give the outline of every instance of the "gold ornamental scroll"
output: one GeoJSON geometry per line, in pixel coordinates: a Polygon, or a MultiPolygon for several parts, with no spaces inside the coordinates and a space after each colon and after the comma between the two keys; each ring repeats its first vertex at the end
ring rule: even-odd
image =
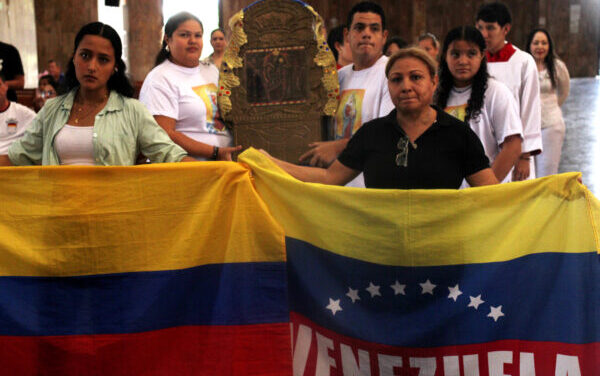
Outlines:
{"type": "Polygon", "coordinates": [[[308,5],[296,0],[261,0],[236,13],[230,20],[231,39],[226,51],[220,71],[218,101],[221,116],[232,126],[235,143],[247,147],[264,148],[277,157],[294,163],[306,149],[309,143],[326,139],[326,131],[322,115],[334,116],[339,102],[339,87],[335,60],[326,41],[322,18],[308,5]]]}

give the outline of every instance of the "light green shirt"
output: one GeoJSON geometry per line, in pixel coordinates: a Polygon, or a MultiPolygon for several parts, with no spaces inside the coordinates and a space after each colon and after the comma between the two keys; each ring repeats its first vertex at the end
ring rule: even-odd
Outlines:
{"type": "MultiPolygon", "coordinates": [[[[167,134],[156,122],[144,105],[137,100],[125,97],[112,90],[106,105],[96,116],[93,129],[93,155],[96,165],[111,166],[123,166],[135,164],[137,156],[140,152],[154,163],[179,161],[188,154],[172,141],[167,134]]],[[[9,149],[8,156],[14,165],[59,165],[60,161],[54,146],[55,137],[68,121],[77,89],[73,89],[69,93],[47,101],[41,110],[34,119],[22,138],[13,143],[9,149]]]]}

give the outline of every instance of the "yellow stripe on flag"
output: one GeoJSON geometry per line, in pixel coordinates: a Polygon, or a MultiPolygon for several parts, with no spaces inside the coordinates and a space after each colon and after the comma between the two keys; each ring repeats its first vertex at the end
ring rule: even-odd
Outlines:
{"type": "Polygon", "coordinates": [[[128,167],[28,167],[0,168],[0,275],[44,276],[57,275],[63,276],[178,269],[216,263],[285,261],[284,234],[254,190],[248,169],[233,162],[199,162],[128,167]]]}
{"type": "Polygon", "coordinates": [[[572,253],[599,252],[594,220],[598,221],[599,203],[584,186],[577,182],[578,173],[570,173],[529,181],[461,190],[395,190],[361,189],[303,183],[290,176],[257,151],[252,149],[240,154],[240,161],[252,167],[256,188],[276,219],[282,226],[287,236],[308,242],[318,247],[346,256],[374,263],[404,266],[426,266],[497,262],[510,260],[530,254],[549,252],[563,252],[572,253]]]}

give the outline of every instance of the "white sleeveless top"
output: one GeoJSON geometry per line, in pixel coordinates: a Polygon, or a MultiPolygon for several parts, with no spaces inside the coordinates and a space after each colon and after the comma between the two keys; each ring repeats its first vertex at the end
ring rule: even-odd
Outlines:
{"type": "Polygon", "coordinates": [[[74,126],[66,124],[57,134],[54,141],[54,145],[61,165],[95,165],[94,160],[92,136],[93,138],[93,126],[74,126]]]}

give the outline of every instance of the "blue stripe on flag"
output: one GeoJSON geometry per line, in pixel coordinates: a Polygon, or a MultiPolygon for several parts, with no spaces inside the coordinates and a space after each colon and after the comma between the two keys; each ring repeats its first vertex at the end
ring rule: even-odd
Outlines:
{"type": "Polygon", "coordinates": [[[426,347],[460,345],[510,339],[537,341],[552,341],[581,344],[600,341],[600,315],[600,281],[599,256],[595,253],[554,253],[534,254],[507,262],[431,267],[400,267],[375,264],[341,256],[296,239],[287,238],[289,299],[291,310],[305,316],[321,326],[353,338],[388,345],[426,347]]]}
{"type": "Polygon", "coordinates": [[[206,265],[188,269],[179,270],[67,277],[0,277],[0,335],[57,335],[127,333],[147,331],[186,325],[236,325],[287,322],[289,318],[286,288],[285,263],[281,262],[237,263],[206,265]]]}

